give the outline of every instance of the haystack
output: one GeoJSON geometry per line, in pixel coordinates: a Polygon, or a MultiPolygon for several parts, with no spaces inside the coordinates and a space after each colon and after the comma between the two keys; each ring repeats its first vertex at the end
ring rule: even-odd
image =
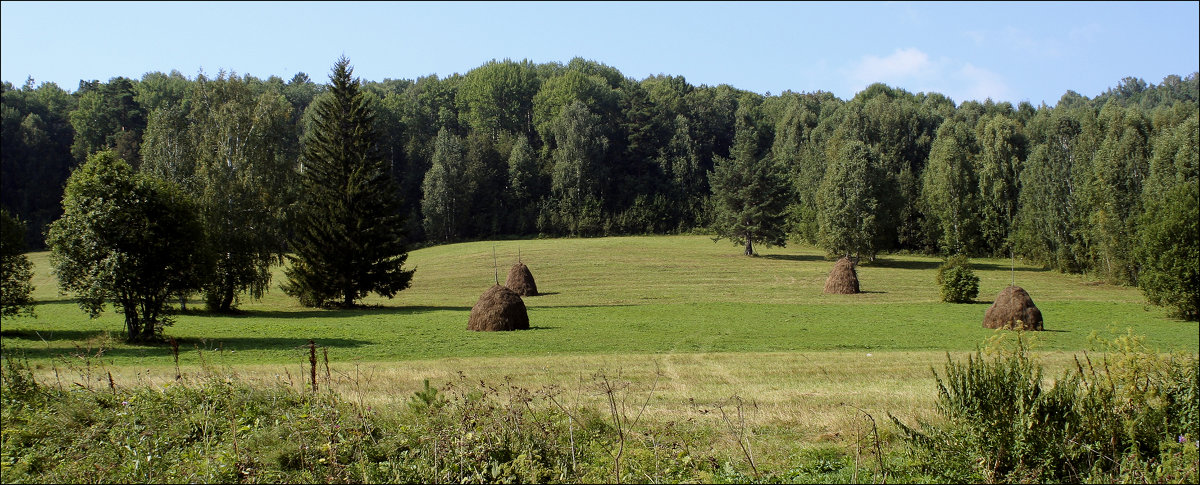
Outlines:
{"type": "Polygon", "coordinates": [[[495,285],[483,293],[472,309],[469,316],[468,329],[476,331],[501,331],[525,329],[530,329],[529,320],[526,308],[520,296],[511,290],[501,285],[495,285]]]}
{"type": "Polygon", "coordinates": [[[828,277],[824,287],[824,293],[829,294],[855,294],[860,293],[859,283],[853,262],[847,257],[843,257],[836,262],[828,277]]]}
{"type": "Polygon", "coordinates": [[[983,327],[992,329],[1003,328],[1022,330],[1043,330],[1043,324],[1041,312],[1034,304],[1028,293],[1022,288],[1015,286],[1009,286],[1000,292],[993,304],[986,312],[983,322],[983,327]]]}
{"type": "Polygon", "coordinates": [[[538,293],[535,281],[528,267],[522,263],[519,262],[510,269],[506,279],[505,286],[514,292],[521,296],[537,296],[538,293]]]}

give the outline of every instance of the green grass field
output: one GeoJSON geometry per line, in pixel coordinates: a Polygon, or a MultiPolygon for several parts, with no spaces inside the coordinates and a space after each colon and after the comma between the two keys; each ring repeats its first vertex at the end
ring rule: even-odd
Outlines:
{"type": "MultiPolygon", "coordinates": [[[[369,298],[368,308],[345,311],[306,309],[276,289],[260,301],[242,301],[241,315],[208,315],[196,299],[165,333],[181,342],[180,365],[185,376],[219,372],[250,380],[304,386],[309,338],[328,352],[331,369],[325,384],[355,398],[380,403],[403,402],[428,379],[436,385],[458,378],[573,389],[580,402],[599,405],[600,397],[587,386],[599,372],[631,381],[630,395],[653,397],[646,413],[663,421],[695,415],[697,403],[711,405],[736,394],[761,404],[750,420],[762,440],[764,456],[784,460],[797,446],[847,436],[863,425],[859,409],[880,417],[889,412],[905,418],[930,417],[935,396],[931,368],[941,369],[948,353],[956,357],[985,346],[1001,332],[981,328],[982,318],[993,296],[1014,280],[1027,290],[1043,313],[1047,331],[1035,335],[1036,349],[1049,368],[1065,368],[1075,355],[1096,350],[1092,336],[1111,337],[1131,330],[1157,351],[1196,354],[1200,348],[1197,323],[1169,319],[1163,309],[1147,306],[1138,290],[1090,281],[999,259],[972,260],[981,284],[979,301],[972,304],[941,304],[934,281],[939,258],[890,254],[858,268],[862,295],[823,295],[823,283],[832,264],[819,249],[803,246],[763,249],[755,259],[740,255],[740,247],[699,235],[476,242],[431,247],[410,252],[408,265],[416,268],[413,286],[393,299],[369,298]],[[526,297],[532,331],[479,333],[466,330],[469,311],[480,294],[495,282],[494,249],[501,282],[518,255],[531,268],[542,296],[526,297]]],[[[110,311],[93,321],[69,297],[58,293],[45,253],[35,253],[37,318],[5,319],[0,335],[6,355],[25,355],[43,381],[103,387],[110,373],[118,385],[160,385],[175,378],[174,360],[169,346],[138,346],[121,343],[122,316],[110,311]]]]}
{"type": "MultiPolygon", "coordinates": [[[[732,245],[699,236],[477,242],[433,247],[411,252],[408,264],[417,269],[413,287],[392,299],[368,298],[371,308],[347,311],[304,309],[277,289],[260,301],[242,302],[242,315],[209,315],[196,300],[168,331],[186,349],[223,349],[228,365],[293,363],[308,338],[329,349],[334,360],[363,362],[495,357],[856,350],[895,351],[970,351],[994,333],[979,325],[992,297],[1014,279],[1030,293],[1045,316],[1047,332],[1039,335],[1045,351],[1087,350],[1092,332],[1122,332],[1129,326],[1160,350],[1197,352],[1197,325],[1168,319],[1161,308],[1147,307],[1137,289],[1106,285],[1022,265],[1011,271],[1008,261],[984,259],[974,261],[981,282],[980,301],[971,305],[939,303],[934,278],[938,259],[920,256],[886,256],[859,269],[863,295],[823,295],[821,289],[830,265],[814,247],[772,248],[755,258],[742,257],[732,245]],[[525,298],[533,331],[477,334],[466,330],[467,317],[478,296],[494,282],[493,247],[500,262],[500,282],[519,251],[533,272],[543,296],[525,298]]],[[[167,346],[130,346],[119,343],[123,317],[111,311],[92,321],[69,298],[58,293],[45,253],[35,253],[38,317],[4,321],[4,346],[41,360],[104,344],[106,359],[114,366],[165,367],[173,362],[167,346]]]]}

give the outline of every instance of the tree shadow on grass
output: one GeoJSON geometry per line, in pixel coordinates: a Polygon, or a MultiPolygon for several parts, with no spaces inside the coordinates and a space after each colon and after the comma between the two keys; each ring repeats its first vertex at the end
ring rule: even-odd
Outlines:
{"type": "MultiPolygon", "coordinates": [[[[22,330],[0,330],[0,338],[9,339],[18,339],[36,342],[67,341],[86,341],[106,333],[113,333],[106,330],[54,330],[50,331],[31,329],[26,329],[22,330]]],[[[114,334],[113,337],[119,340],[120,336],[114,334]]]]}
{"type": "MultiPolygon", "coordinates": [[[[122,346],[104,349],[79,344],[106,331],[54,331],[52,337],[40,338],[32,330],[14,331],[5,331],[3,337],[8,338],[19,338],[39,342],[46,342],[45,346],[34,346],[15,349],[6,349],[5,353],[13,352],[17,355],[32,359],[118,357],[165,357],[173,355],[170,343],[125,344],[117,333],[109,333],[122,346]]],[[[227,338],[201,338],[189,337],[176,339],[181,355],[199,350],[207,353],[227,351],[251,351],[255,350],[272,351],[302,350],[308,347],[308,338],[231,337],[227,338]]],[[[318,338],[313,341],[318,348],[354,348],[375,343],[371,341],[342,338],[318,338]]],[[[43,332],[43,337],[50,334],[43,332]]]]}
{"type": "Polygon", "coordinates": [[[613,304],[585,304],[563,305],[559,305],[551,304],[543,306],[529,307],[528,308],[540,309],[559,308],[598,308],[625,307],[641,306],[639,304],[627,303],[615,303],[613,304]]]}
{"type": "Polygon", "coordinates": [[[468,311],[472,308],[468,306],[422,306],[388,307],[378,306],[380,307],[359,307],[347,309],[313,309],[293,311],[271,310],[240,310],[228,313],[205,311],[189,311],[184,313],[191,316],[206,317],[244,318],[277,319],[337,318],[345,318],[369,315],[412,315],[440,311],[468,311]]]}
{"type": "MultiPolygon", "coordinates": [[[[936,269],[942,265],[943,261],[925,261],[903,260],[880,258],[872,262],[864,263],[863,267],[895,268],[900,269],[927,270],[936,269]]],[[[1002,264],[971,262],[970,265],[973,270],[1011,270],[1015,268],[1011,264],[1002,264]]],[[[1015,270],[1025,272],[1044,272],[1049,270],[1045,268],[1026,266],[1016,266],[1015,270]]]]}
{"type": "Polygon", "coordinates": [[[75,303],[77,303],[77,298],[69,296],[57,296],[53,298],[47,299],[39,299],[35,301],[35,305],[48,304],[75,303]]]}
{"type": "Polygon", "coordinates": [[[927,261],[897,260],[880,258],[873,261],[864,263],[859,265],[860,267],[871,268],[891,268],[902,269],[923,270],[936,269],[943,263],[939,261],[927,261]]]}
{"type": "MultiPolygon", "coordinates": [[[[310,339],[302,337],[297,338],[239,337],[199,338],[176,338],[181,352],[198,348],[202,350],[283,350],[307,348],[310,339]]],[[[353,348],[375,343],[371,341],[345,338],[316,338],[312,341],[319,348],[323,347],[340,348],[353,348]]],[[[170,344],[156,344],[155,347],[163,347],[170,352],[170,344]]]]}
{"type": "Polygon", "coordinates": [[[779,260],[799,262],[804,262],[825,261],[824,257],[816,255],[791,255],[771,254],[769,255],[760,255],[761,258],[773,260],[779,260]]]}

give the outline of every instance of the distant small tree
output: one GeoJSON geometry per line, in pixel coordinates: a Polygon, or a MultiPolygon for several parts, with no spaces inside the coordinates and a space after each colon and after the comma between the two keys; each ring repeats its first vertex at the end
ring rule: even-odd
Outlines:
{"type": "Polygon", "coordinates": [[[535,152],[531,147],[526,136],[521,135],[516,141],[510,153],[508,161],[508,197],[513,207],[513,214],[511,218],[513,231],[518,234],[526,234],[534,230],[536,221],[536,214],[538,198],[546,192],[544,178],[540,172],[535,152]]]}
{"type": "Polygon", "coordinates": [[[198,218],[196,205],[173,185],[137,172],[113,152],[103,151],[95,154],[73,172],[67,182],[63,203],[64,215],[50,226],[47,239],[51,252],[51,264],[63,290],[76,294],[80,307],[94,318],[103,312],[106,303],[111,302],[124,314],[127,339],[132,342],[160,341],[163,327],[171,323],[166,314],[166,302],[170,296],[198,289],[208,268],[208,252],[204,246],[204,230],[198,218]]]}
{"type": "Polygon", "coordinates": [[[32,264],[25,254],[25,224],[5,209],[0,209],[0,279],[0,316],[9,317],[34,315],[34,301],[32,297],[32,264]]]}
{"type": "Polygon", "coordinates": [[[1004,254],[1011,248],[1010,237],[1017,211],[1017,202],[1020,192],[1019,177],[1027,152],[1028,142],[1019,123],[1009,117],[997,115],[984,124],[979,140],[981,150],[977,160],[979,192],[980,226],[984,246],[990,254],[1004,254]]]}
{"type": "Polygon", "coordinates": [[[979,228],[978,223],[978,179],[975,167],[976,141],[973,132],[962,121],[948,120],[939,128],[930,153],[928,164],[924,169],[921,201],[940,236],[938,245],[947,254],[976,252],[979,228]]]}
{"type": "Polygon", "coordinates": [[[466,161],[462,139],[443,128],[435,139],[431,167],[426,173],[422,186],[423,197],[421,202],[424,219],[423,223],[427,237],[432,241],[447,242],[463,236],[461,230],[472,215],[468,213],[470,192],[468,188],[469,182],[466,171],[466,161]]]}
{"type": "Polygon", "coordinates": [[[559,229],[564,229],[572,235],[600,233],[600,207],[604,199],[603,189],[606,185],[610,175],[604,160],[610,140],[604,135],[602,117],[593,114],[583,102],[575,101],[562,109],[550,126],[550,132],[555,146],[552,153],[551,193],[552,201],[558,207],[554,215],[559,229]]]}
{"type": "Polygon", "coordinates": [[[958,254],[948,258],[938,269],[937,276],[937,282],[940,288],[942,301],[953,303],[965,303],[973,301],[978,295],[980,278],[973,271],[966,256],[958,254]]]}

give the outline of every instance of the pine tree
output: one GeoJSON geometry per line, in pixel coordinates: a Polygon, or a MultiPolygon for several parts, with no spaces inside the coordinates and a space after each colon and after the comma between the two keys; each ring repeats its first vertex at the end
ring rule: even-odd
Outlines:
{"type": "Polygon", "coordinates": [[[336,303],[348,308],[371,292],[390,298],[410,285],[413,271],[401,268],[407,257],[403,242],[401,213],[397,186],[378,147],[375,116],[352,73],[348,58],[343,57],[334,65],[329,93],[315,101],[313,122],[304,142],[301,179],[304,192],[300,204],[300,223],[292,242],[291,268],[286,271],[288,281],[282,289],[306,306],[328,306],[336,303]]]}
{"type": "Polygon", "coordinates": [[[713,227],[719,238],[728,238],[736,244],[745,244],[745,255],[752,256],[756,253],[753,248],[754,242],[764,243],[768,248],[773,245],[782,246],[786,245],[786,208],[791,195],[789,184],[772,157],[762,149],[764,145],[754,110],[744,103],[738,110],[734,145],[729,159],[717,156],[714,169],[709,176],[713,196],[714,222],[713,227]]]}

